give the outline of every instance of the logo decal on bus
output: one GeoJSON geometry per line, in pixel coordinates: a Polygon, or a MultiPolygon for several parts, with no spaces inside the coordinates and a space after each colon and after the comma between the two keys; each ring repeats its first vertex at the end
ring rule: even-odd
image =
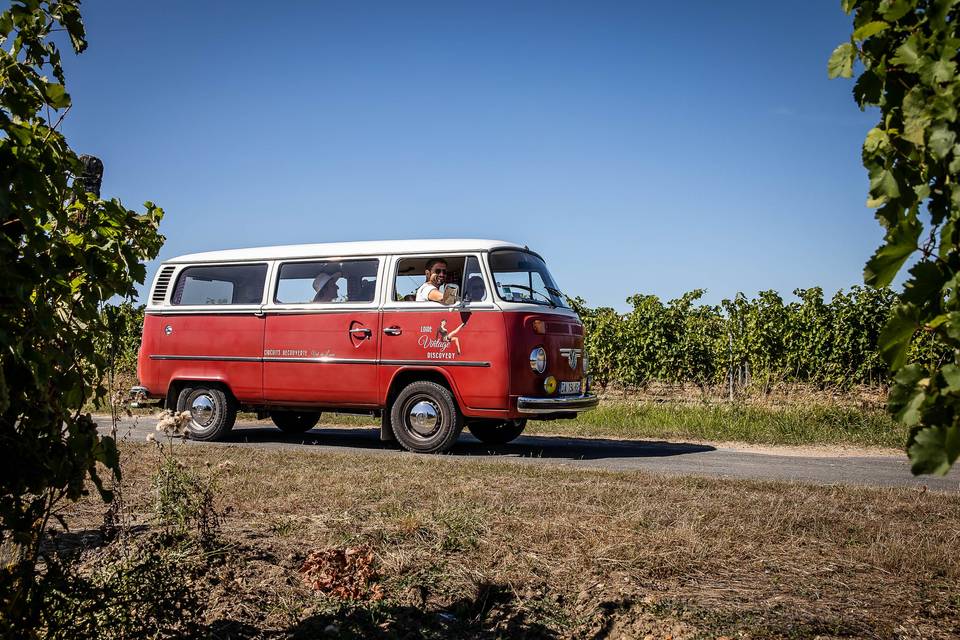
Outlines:
{"type": "Polygon", "coordinates": [[[426,350],[426,359],[453,359],[462,352],[460,339],[457,335],[465,325],[465,321],[452,330],[447,327],[447,320],[443,319],[433,336],[426,334],[420,336],[417,343],[426,350]]]}

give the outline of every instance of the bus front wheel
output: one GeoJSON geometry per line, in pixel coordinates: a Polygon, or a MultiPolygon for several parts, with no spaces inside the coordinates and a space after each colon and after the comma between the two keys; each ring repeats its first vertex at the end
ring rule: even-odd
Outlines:
{"type": "Polygon", "coordinates": [[[438,383],[427,381],[418,381],[409,384],[401,390],[391,406],[391,422],[397,441],[407,450],[419,453],[440,453],[448,451],[456,441],[463,427],[463,417],[450,390],[438,383]]]}

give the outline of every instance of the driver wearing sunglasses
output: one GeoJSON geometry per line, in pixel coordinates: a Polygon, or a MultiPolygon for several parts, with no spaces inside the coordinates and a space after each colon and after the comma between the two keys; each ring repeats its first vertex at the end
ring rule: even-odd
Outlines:
{"type": "Polygon", "coordinates": [[[427,262],[425,274],[427,280],[416,290],[416,301],[419,302],[431,301],[440,303],[443,299],[443,295],[439,288],[445,283],[447,271],[447,263],[444,259],[435,258],[427,262]]]}

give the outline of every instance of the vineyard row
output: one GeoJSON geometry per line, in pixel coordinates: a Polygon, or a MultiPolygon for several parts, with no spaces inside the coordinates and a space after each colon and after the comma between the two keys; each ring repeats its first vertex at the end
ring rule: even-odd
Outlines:
{"type": "MultiPolygon", "coordinates": [[[[581,297],[569,301],[585,323],[586,345],[594,384],[604,388],[611,383],[626,386],[641,386],[651,382],[692,383],[703,385],[728,384],[762,386],[777,382],[801,382],[827,387],[847,388],[861,384],[887,384],[890,376],[877,348],[879,334],[898,298],[892,290],[854,287],[848,292],[840,291],[827,302],[820,287],[794,290],[799,301],[785,303],[776,291],[765,291],[750,299],[741,294],[716,306],[697,303],[705,291],[697,289],[665,303],[653,295],[635,295],[627,299],[633,310],[621,314],[610,308],[589,308],[581,297]]],[[[923,331],[914,336],[910,356],[914,361],[927,362],[943,360],[947,352],[923,331]]]]}

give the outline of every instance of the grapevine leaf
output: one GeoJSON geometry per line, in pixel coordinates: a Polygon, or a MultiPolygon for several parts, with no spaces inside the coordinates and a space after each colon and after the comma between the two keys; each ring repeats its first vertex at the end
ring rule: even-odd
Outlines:
{"type": "Polygon", "coordinates": [[[878,220],[886,230],[898,223],[904,211],[905,207],[897,201],[888,202],[878,209],[875,215],[878,220]]]}
{"type": "Polygon", "coordinates": [[[960,173],[960,144],[956,144],[953,149],[953,159],[950,163],[948,167],[948,171],[953,174],[960,173]]]}
{"type": "Polygon", "coordinates": [[[914,35],[908,38],[901,46],[897,48],[895,55],[890,60],[891,64],[902,66],[913,73],[919,70],[920,58],[918,51],[917,37],[914,35]]]}
{"type": "Polygon", "coordinates": [[[949,319],[949,314],[942,314],[934,318],[934,319],[927,323],[926,327],[931,330],[933,330],[940,326],[949,319]]]}
{"type": "Polygon", "coordinates": [[[889,150],[890,146],[889,138],[886,132],[878,127],[873,127],[868,133],[865,140],[863,148],[864,153],[870,155],[877,153],[879,151],[885,151],[889,150]]]}
{"type": "Polygon", "coordinates": [[[926,474],[945,475],[960,454],[960,428],[955,424],[947,426],[930,426],[919,429],[912,436],[908,451],[912,463],[911,470],[914,475],[926,474]]]}
{"type": "Polygon", "coordinates": [[[956,134],[945,125],[939,125],[931,129],[929,139],[929,146],[931,153],[935,159],[940,160],[946,158],[953,148],[956,138],[956,134]]]}
{"type": "Polygon", "coordinates": [[[904,302],[912,303],[920,306],[929,300],[936,299],[947,278],[938,265],[931,261],[920,261],[908,270],[912,277],[904,284],[904,291],[901,297],[904,302]]]}
{"type": "Polygon", "coordinates": [[[880,169],[875,171],[871,174],[870,185],[870,195],[875,198],[882,199],[897,199],[900,195],[899,186],[896,178],[891,170],[887,169],[880,169]]]}
{"type": "Polygon", "coordinates": [[[954,364],[947,364],[942,368],[941,373],[946,383],[946,389],[950,392],[955,393],[960,391],[960,367],[954,364]]]}
{"type": "Polygon", "coordinates": [[[902,108],[904,123],[903,138],[920,147],[924,146],[925,130],[931,124],[932,118],[927,108],[927,102],[924,90],[918,86],[910,90],[904,98],[902,108]]]}
{"type": "Polygon", "coordinates": [[[855,30],[852,37],[856,40],[864,40],[883,31],[890,26],[887,22],[881,21],[872,21],[855,30]]]}
{"type": "Polygon", "coordinates": [[[923,77],[930,85],[941,83],[946,83],[952,80],[956,71],[956,63],[946,60],[938,60],[925,66],[923,70],[923,77]]]}
{"type": "Polygon", "coordinates": [[[925,374],[923,368],[919,365],[914,363],[906,366],[899,370],[894,378],[894,383],[890,391],[888,399],[888,403],[890,411],[893,415],[897,416],[903,413],[914,397],[917,391],[917,384],[924,378],[925,374]]]}
{"type": "Polygon", "coordinates": [[[885,0],[881,4],[881,13],[884,19],[890,22],[896,22],[910,11],[912,7],[912,3],[908,0],[885,0]]]}
{"type": "Polygon", "coordinates": [[[919,325],[919,315],[917,307],[912,304],[900,304],[893,309],[890,317],[880,333],[878,344],[881,355],[891,370],[898,370],[904,365],[911,340],[919,325]]]}
{"type": "Polygon", "coordinates": [[[913,215],[904,220],[898,225],[890,228],[887,235],[885,244],[881,246],[867,264],[864,271],[864,280],[866,284],[875,287],[884,287],[889,285],[907,259],[917,248],[917,242],[922,227],[913,215]]]}
{"type": "Polygon", "coordinates": [[[947,320],[943,325],[945,329],[947,336],[954,340],[960,340],[960,312],[954,311],[948,314],[947,320]]]}
{"type": "Polygon", "coordinates": [[[828,63],[828,78],[835,78],[839,77],[850,78],[853,74],[853,65],[856,54],[856,49],[850,42],[839,45],[830,56],[828,63]]]}
{"type": "Polygon", "coordinates": [[[853,88],[853,92],[854,98],[862,110],[868,105],[873,105],[878,104],[882,95],[883,86],[883,82],[871,68],[862,73],[856,82],[853,88]]]}
{"type": "Polygon", "coordinates": [[[44,87],[44,91],[47,103],[52,107],[58,109],[62,109],[70,106],[71,101],[69,95],[67,94],[63,85],[54,83],[46,83],[44,87]]]}

